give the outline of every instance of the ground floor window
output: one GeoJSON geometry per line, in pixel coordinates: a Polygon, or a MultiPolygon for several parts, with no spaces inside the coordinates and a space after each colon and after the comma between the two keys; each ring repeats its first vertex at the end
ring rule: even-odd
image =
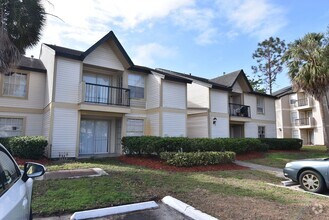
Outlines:
{"type": "Polygon", "coordinates": [[[23,133],[23,119],[21,118],[0,118],[0,137],[4,137],[21,136],[23,133]]]}
{"type": "Polygon", "coordinates": [[[127,127],[126,136],[143,136],[144,134],[144,120],[142,119],[127,119],[127,127]]]}
{"type": "Polygon", "coordinates": [[[296,129],[295,128],[292,132],[292,138],[299,138],[299,131],[296,129]]]}
{"type": "Polygon", "coordinates": [[[258,126],[258,138],[265,138],[265,126],[258,126]]]}

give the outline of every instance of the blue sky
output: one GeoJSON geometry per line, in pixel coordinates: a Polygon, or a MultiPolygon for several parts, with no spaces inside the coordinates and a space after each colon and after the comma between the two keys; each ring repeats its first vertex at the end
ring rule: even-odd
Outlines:
{"type": "MultiPolygon", "coordinates": [[[[304,0],[138,0],[81,0],[77,1],[55,0],[51,5],[45,1],[46,11],[60,17],[63,21],[49,15],[40,43],[48,43],[80,50],[86,50],[112,29],[135,64],[158,68],[164,68],[208,78],[213,78],[242,68],[248,75],[252,75],[251,66],[257,64],[251,57],[258,43],[271,36],[279,37],[288,43],[301,37],[308,32],[325,32],[329,23],[329,1],[325,0],[308,1],[304,0]]],[[[279,76],[274,91],[290,84],[287,74],[283,72],[279,76]]],[[[27,55],[39,56],[40,45],[27,51],[27,55]]]]}

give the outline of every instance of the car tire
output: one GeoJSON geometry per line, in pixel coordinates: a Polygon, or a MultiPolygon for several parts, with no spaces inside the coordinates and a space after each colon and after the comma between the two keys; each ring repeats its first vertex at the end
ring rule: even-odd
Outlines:
{"type": "Polygon", "coordinates": [[[305,171],[304,171],[300,174],[299,179],[300,186],[305,190],[310,192],[319,193],[323,192],[324,188],[325,188],[323,179],[321,175],[317,172],[312,170],[307,170],[305,171]]]}

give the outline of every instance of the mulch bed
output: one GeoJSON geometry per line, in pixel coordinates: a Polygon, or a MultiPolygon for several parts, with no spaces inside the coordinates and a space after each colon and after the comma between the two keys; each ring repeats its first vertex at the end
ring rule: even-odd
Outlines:
{"type": "Polygon", "coordinates": [[[212,165],[204,166],[184,167],[180,167],[172,166],[167,164],[163,161],[158,158],[154,157],[149,157],[127,156],[120,156],[119,159],[122,162],[127,164],[140,166],[149,168],[157,170],[164,170],[174,172],[194,172],[209,171],[213,171],[234,170],[242,170],[249,169],[249,168],[241,166],[234,164],[226,164],[212,165]]]}
{"type": "Polygon", "coordinates": [[[29,159],[24,159],[16,157],[14,157],[14,158],[18,165],[22,166],[26,163],[24,162],[32,162],[39,163],[43,165],[46,165],[51,164],[52,161],[49,159],[45,157],[42,158],[37,160],[29,159]]]}

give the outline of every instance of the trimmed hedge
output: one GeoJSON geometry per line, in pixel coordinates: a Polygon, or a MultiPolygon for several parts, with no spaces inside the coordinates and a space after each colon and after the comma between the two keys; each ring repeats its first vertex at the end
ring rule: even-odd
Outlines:
{"type": "Polygon", "coordinates": [[[123,152],[126,154],[153,155],[152,154],[160,155],[161,152],[196,152],[213,151],[217,152],[228,151],[232,151],[238,154],[253,151],[267,151],[268,149],[267,144],[263,143],[258,139],[254,138],[217,138],[213,139],[209,138],[196,138],[174,137],[166,137],[144,136],[139,137],[122,137],[123,152]]]}
{"type": "Polygon", "coordinates": [[[268,145],[270,150],[300,150],[302,147],[303,143],[302,139],[290,138],[263,138],[265,139],[260,139],[262,143],[266,144],[268,145]]]}
{"type": "Polygon", "coordinates": [[[10,146],[10,142],[9,144],[11,138],[12,140],[12,137],[1,137],[0,139],[0,143],[12,154],[12,153],[10,146]]]}
{"type": "Polygon", "coordinates": [[[43,157],[45,149],[48,143],[46,139],[44,137],[40,136],[19,136],[17,137],[11,137],[9,140],[9,148],[10,148],[13,155],[13,156],[17,156],[21,158],[28,159],[39,159],[43,157]]]}
{"type": "Polygon", "coordinates": [[[228,163],[232,163],[235,159],[235,154],[236,153],[227,151],[225,152],[188,152],[190,153],[181,152],[175,153],[177,152],[162,152],[160,155],[161,159],[165,160],[168,164],[180,167],[189,167],[191,166],[210,165],[228,163]]]}

